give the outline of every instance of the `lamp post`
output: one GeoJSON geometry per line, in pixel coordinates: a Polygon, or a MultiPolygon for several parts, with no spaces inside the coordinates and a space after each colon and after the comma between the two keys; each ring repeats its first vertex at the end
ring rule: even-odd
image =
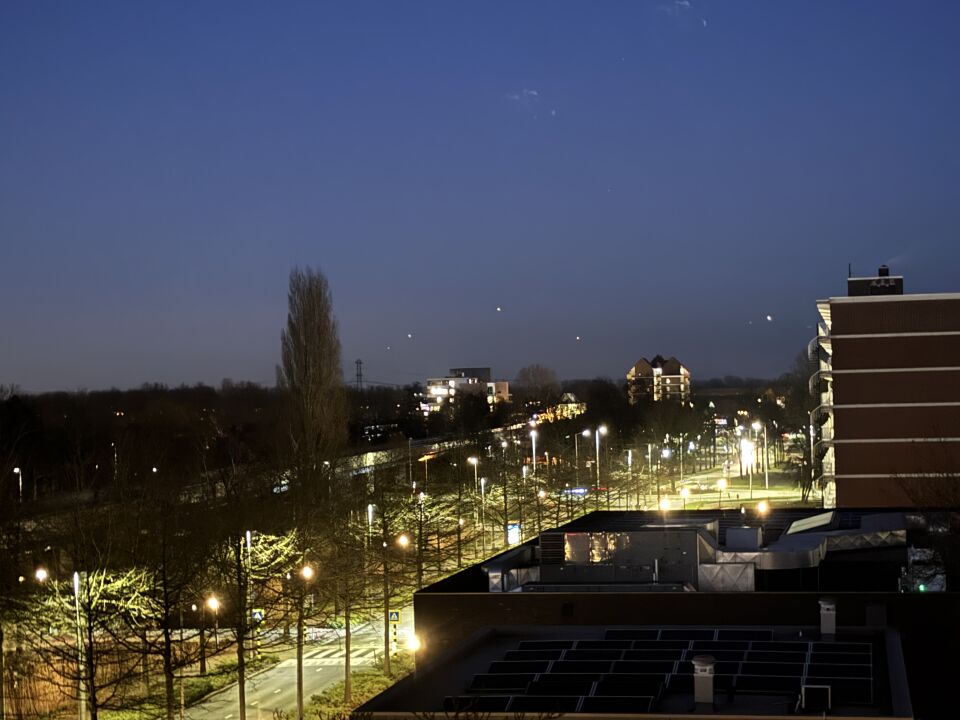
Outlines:
{"type": "MultiPolygon", "coordinates": [[[[596,475],[597,505],[599,510],[599,493],[601,485],[600,460],[600,437],[607,434],[607,429],[605,425],[599,426],[594,434],[595,440],[595,453],[596,475]]],[[[608,496],[608,506],[609,504],[609,494],[608,496]]]]}
{"type": "Polygon", "coordinates": [[[13,471],[18,477],[18,503],[22,505],[22,471],[20,467],[14,467],[13,471]]]}
{"type": "Polygon", "coordinates": [[[542,501],[546,496],[546,492],[542,489],[537,492],[537,528],[538,534],[542,529],[542,501]]]}
{"type": "Polygon", "coordinates": [[[536,476],[537,463],[537,459],[536,442],[538,433],[536,429],[530,430],[530,435],[532,443],[532,461],[533,475],[536,476]]]}
{"type": "Polygon", "coordinates": [[[722,495],[727,486],[727,482],[726,478],[721,478],[718,482],[718,509],[722,509],[722,495]]]}
{"type": "Polygon", "coordinates": [[[210,609],[214,614],[215,623],[214,624],[215,650],[217,653],[219,650],[218,625],[218,611],[220,606],[220,602],[216,596],[212,595],[206,600],[206,607],[210,609]]]}
{"type": "Polygon", "coordinates": [[[80,602],[80,573],[75,571],[73,574],[73,586],[75,602],[77,640],[78,644],[78,716],[79,720],[84,720],[86,708],[86,679],[84,665],[84,648],[81,625],[80,602]]]}
{"type": "Polygon", "coordinates": [[[485,476],[480,478],[481,498],[481,544],[484,557],[486,556],[485,529],[485,490],[486,480],[485,476]]]}
{"type": "Polygon", "coordinates": [[[425,492],[421,491],[418,496],[418,523],[417,546],[417,559],[416,572],[417,590],[421,589],[423,580],[423,550],[424,552],[423,537],[424,509],[425,492]]]}
{"type": "Polygon", "coordinates": [[[683,501],[683,509],[686,510],[686,504],[688,497],[689,499],[690,492],[689,488],[683,486],[680,491],[681,496],[683,501]]]}
{"type": "Polygon", "coordinates": [[[475,482],[475,492],[478,491],[479,486],[478,473],[478,468],[479,458],[475,456],[471,456],[466,459],[473,467],[474,476],[475,482]]]}
{"type": "Polygon", "coordinates": [[[303,720],[304,714],[303,691],[303,655],[305,628],[305,606],[307,585],[313,578],[315,574],[314,569],[307,563],[301,568],[300,575],[303,582],[298,603],[297,622],[296,678],[297,716],[298,720],[303,720]]]}

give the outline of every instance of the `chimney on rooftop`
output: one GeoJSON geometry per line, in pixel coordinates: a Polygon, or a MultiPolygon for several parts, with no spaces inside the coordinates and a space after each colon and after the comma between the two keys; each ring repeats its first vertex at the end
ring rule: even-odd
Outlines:
{"type": "Polygon", "coordinates": [[[820,610],[820,629],[821,637],[832,636],[836,635],[836,604],[834,598],[822,598],[819,600],[820,610]]]}
{"type": "Polygon", "coordinates": [[[696,704],[707,704],[712,706],[714,701],[714,672],[715,660],[714,656],[706,655],[699,655],[692,658],[694,678],[694,699],[696,704]]]}
{"type": "Polygon", "coordinates": [[[881,265],[878,270],[878,277],[889,277],[889,267],[885,265],[881,265]]]}

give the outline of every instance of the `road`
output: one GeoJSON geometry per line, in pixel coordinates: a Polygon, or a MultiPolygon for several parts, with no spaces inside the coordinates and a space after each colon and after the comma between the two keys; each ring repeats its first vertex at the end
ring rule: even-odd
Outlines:
{"type": "MultiPolygon", "coordinates": [[[[246,712],[248,720],[268,720],[276,708],[292,712],[296,710],[296,662],[293,649],[283,653],[278,664],[248,679],[246,685],[246,712]]],[[[308,702],[311,695],[316,694],[343,678],[345,653],[342,648],[342,641],[331,640],[324,642],[311,643],[304,648],[304,701],[308,702]]],[[[237,684],[217,692],[187,710],[186,717],[190,720],[237,720],[239,716],[239,697],[237,684]]],[[[383,652],[382,627],[361,625],[352,635],[351,663],[354,668],[369,667],[377,663],[383,652]]],[[[403,609],[399,634],[401,638],[413,628],[412,606],[403,609]]]]}

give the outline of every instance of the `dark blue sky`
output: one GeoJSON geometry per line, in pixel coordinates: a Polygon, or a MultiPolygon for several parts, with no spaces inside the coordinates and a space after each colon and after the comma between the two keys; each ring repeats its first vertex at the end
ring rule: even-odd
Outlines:
{"type": "Polygon", "coordinates": [[[864,275],[884,261],[906,276],[907,291],[960,291],[960,55],[958,2],[768,2],[382,2],[8,2],[0,4],[0,380],[36,390],[244,379],[272,383],[285,311],[287,273],[294,264],[319,266],[331,281],[348,376],[359,356],[369,379],[405,383],[460,365],[490,365],[504,378],[531,361],[554,367],[562,377],[619,376],[641,355],[675,354],[698,376],[780,374],[812,334],[816,297],[843,293],[848,261],[864,275]]]}

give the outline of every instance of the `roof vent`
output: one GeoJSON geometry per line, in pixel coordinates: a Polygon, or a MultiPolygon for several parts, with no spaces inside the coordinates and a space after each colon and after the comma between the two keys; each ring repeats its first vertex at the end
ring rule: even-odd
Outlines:
{"type": "Polygon", "coordinates": [[[708,704],[712,706],[714,701],[714,672],[715,660],[714,656],[706,655],[699,655],[692,658],[694,680],[694,699],[696,704],[708,704]]]}
{"type": "Polygon", "coordinates": [[[820,610],[820,627],[821,637],[832,636],[836,635],[836,604],[834,599],[830,598],[823,598],[819,600],[820,610]]]}
{"type": "Polygon", "coordinates": [[[889,277],[890,273],[889,267],[885,265],[881,265],[878,270],[878,277],[889,277]]]}

